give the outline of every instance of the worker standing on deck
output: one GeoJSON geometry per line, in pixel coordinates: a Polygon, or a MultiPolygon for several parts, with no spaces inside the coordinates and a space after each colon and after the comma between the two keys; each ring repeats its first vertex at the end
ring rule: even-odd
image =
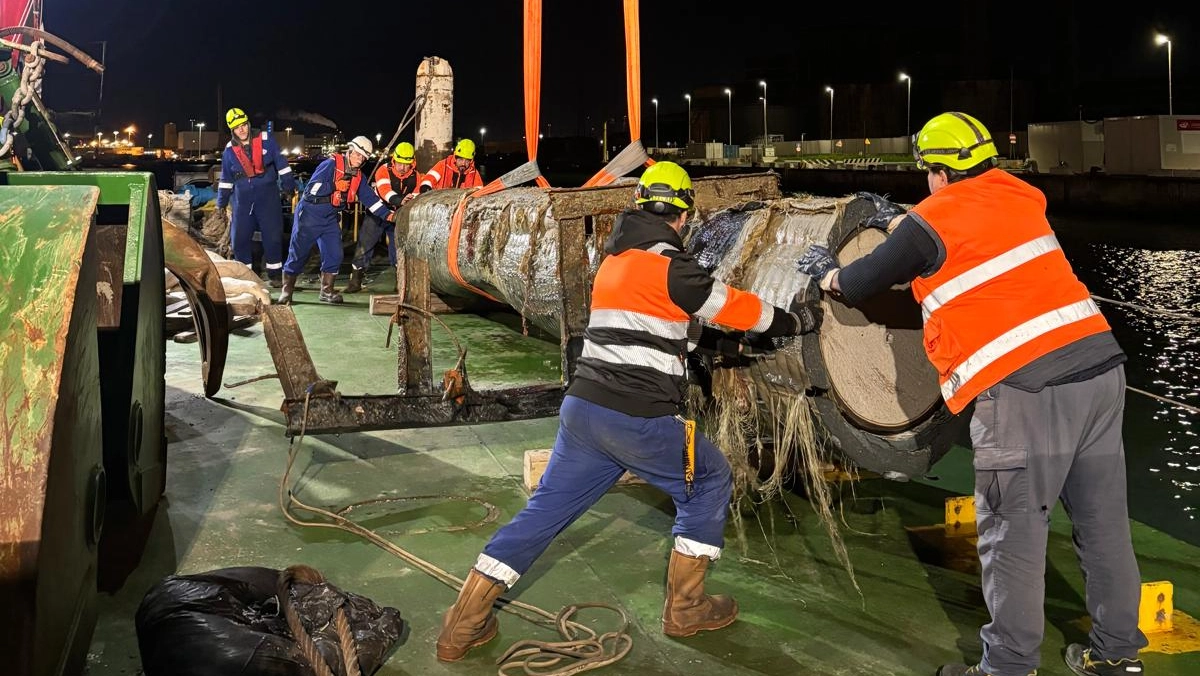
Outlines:
{"type": "Polygon", "coordinates": [[[252,264],[252,238],[256,230],[261,231],[264,263],[271,286],[278,288],[281,284],[282,250],[282,216],[281,191],[288,196],[295,192],[295,178],[286,158],[270,133],[265,130],[251,139],[249,118],[241,108],[231,108],[226,114],[226,120],[233,137],[223,151],[216,206],[220,210],[231,204],[230,239],[234,258],[247,265],[252,264]]]}
{"type": "Polygon", "coordinates": [[[455,604],[447,611],[437,643],[438,660],[455,661],[496,635],[498,625],[491,604],[526,572],[556,536],[594,504],[627,470],[669,494],[677,509],[662,623],[665,634],[680,637],[724,627],[734,622],[739,608],[730,596],[705,594],[704,581],[708,565],[722,554],[724,528],[732,490],[732,472],[724,455],[702,434],[686,435],[690,422],[679,416],[686,385],[685,357],[692,343],[718,343],[724,332],[700,327],[695,318],[755,334],[757,343],[816,330],[821,320],[819,308],[802,305],[790,313],[715,280],[686,252],[680,233],[695,204],[691,181],[682,166],[661,161],[644,172],[635,191],[636,208],[620,214],[605,245],[606,255],[593,282],[591,311],[583,351],[560,412],[560,427],[549,463],[526,507],[491,539],[472,568],[455,604]]]}
{"type": "Polygon", "coordinates": [[[470,139],[462,139],[455,145],[453,153],[436,164],[425,174],[419,185],[418,193],[430,190],[449,188],[469,188],[482,186],[483,182],[474,162],[476,147],[474,142],[470,139]]]}
{"type": "Polygon", "coordinates": [[[358,239],[350,277],[345,293],[358,293],[362,288],[363,275],[370,262],[372,252],[381,237],[386,238],[390,264],[396,266],[395,218],[400,208],[414,198],[421,178],[414,165],[415,149],[411,143],[403,142],[396,146],[390,161],[378,167],[370,184],[375,194],[371,202],[364,201],[364,206],[369,205],[359,228],[358,239]]]}
{"type": "Polygon", "coordinates": [[[1075,545],[1086,579],[1086,603],[1092,622],[1089,646],[1071,644],[1064,659],[1076,675],[1141,674],[1138,650],[1148,644],[1138,625],[1140,577],[1130,537],[1122,431],[1126,357],[1086,288],[1074,274],[1045,216],[1046,198],[1039,190],[993,165],[997,151],[985,126],[970,115],[953,112],[934,116],[913,139],[914,157],[927,174],[930,195],[908,212],[876,197],[878,214],[864,224],[893,232],[873,253],[842,268],[826,248],[813,245],[800,261],[800,269],[852,307],[896,284],[909,283],[923,311],[926,351],[939,374],[946,405],[956,414],[975,404],[970,430],[974,452],[976,517],[983,593],[992,621],[981,628],[983,655],[978,665],[944,664],[939,676],[1033,674],[1038,666],[1044,625],[1044,579],[1049,517],[1059,498],[1073,524],[1075,545]]]}
{"type": "Polygon", "coordinates": [[[358,198],[361,184],[361,166],[374,152],[372,141],[363,136],[357,136],[349,142],[347,150],[329,157],[318,165],[305,187],[295,212],[288,257],[283,267],[283,287],[279,303],[290,304],[298,277],[307,261],[314,243],[318,246],[321,257],[321,289],[319,301],[338,305],[344,300],[334,287],[334,281],[343,257],[340,223],[340,215],[351,201],[358,198]]]}

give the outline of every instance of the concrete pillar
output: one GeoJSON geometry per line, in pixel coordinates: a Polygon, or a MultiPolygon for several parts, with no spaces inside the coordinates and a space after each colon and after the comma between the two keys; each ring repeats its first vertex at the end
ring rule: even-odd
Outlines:
{"type": "Polygon", "coordinates": [[[447,60],[434,56],[425,58],[418,67],[416,78],[416,89],[417,105],[421,107],[416,119],[415,132],[416,165],[418,170],[424,172],[452,151],[453,138],[453,72],[447,60]]]}

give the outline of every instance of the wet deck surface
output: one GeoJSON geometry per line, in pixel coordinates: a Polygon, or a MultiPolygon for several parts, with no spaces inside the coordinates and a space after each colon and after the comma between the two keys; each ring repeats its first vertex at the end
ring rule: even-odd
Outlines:
{"type": "MultiPolygon", "coordinates": [[[[709,591],[733,593],[742,609],[738,622],[727,629],[681,640],[665,638],[659,627],[673,506],[662,494],[647,486],[618,486],[560,537],[510,595],[552,611],[572,602],[596,601],[621,605],[633,620],[634,650],[622,661],[595,673],[626,674],[933,674],[940,663],[979,658],[977,631],[987,617],[971,555],[943,556],[908,529],[941,523],[945,498],[970,492],[969,453],[958,448],[934,469],[939,478],[904,484],[869,480],[843,493],[843,533],[862,595],[837,563],[827,535],[803,497],[794,494],[744,513],[744,534],[729,525],[727,553],[709,577],[709,591]]],[[[499,655],[518,639],[556,640],[554,632],[503,612],[499,637],[453,666],[437,663],[433,651],[442,613],[455,597],[454,591],[371,544],[339,531],[297,528],[283,519],[275,498],[287,455],[278,381],[267,380],[220,392],[216,401],[202,398],[196,345],[167,344],[168,485],[140,565],[113,594],[104,594],[89,663],[92,676],[140,673],[133,616],[146,589],[166,575],[250,564],[276,568],[303,562],[322,571],[333,584],[399,609],[411,628],[379,674],[490,674],[499,655]]],[[[462,532],[435,532],[440,528],[477,521],[485,515],[479,503],[421,498],[363,512],[358,519],[423,558],[462,577],[490,535],[517,512],[528,498],[521,481],[523,451],[552,445],[557,419],[457,428],[376,432],[305,439],[295,467],[301,500],[328,508],[384,496],[472,496],[500,508],[497,521],[462,532]]],[[[317,306],[315,285],[298,294],[296,312],[318,370],[346,393],[389,393],[395,385],[395,354],[383,346],[388,318],[367,315],[365,292],[341,308],[317,306]]],[[[521,330],[469,315],[442,317],[470,348],[469,367],[476,388],[558,380],[558,347],[520,334],[521,330]]],[[[1053,523],[1047,579],[1047,620],[1041,674],[1069,674],[1060,657],[1066,643],[1085,640],[1083,586],[1071,545],[1069,523],[1059,510],[1053,523]]],[[[1143,580],[1173,580],[1176,608],[1200,616],[1200,549],[1135,522],[1134,534],[1143,580]]],[[[232,338],[225,380],[233,382],[273,371],[260,326],[232,338]]],[[[1143,654],[1149,675],[1200,674],[1200,655],[1143,654]]],[[[451,366],[452,354],[435,329],[435,374],[451,366]]],[[[597,627],[614,628],[612,616],[595,614],[597,627]]]]}

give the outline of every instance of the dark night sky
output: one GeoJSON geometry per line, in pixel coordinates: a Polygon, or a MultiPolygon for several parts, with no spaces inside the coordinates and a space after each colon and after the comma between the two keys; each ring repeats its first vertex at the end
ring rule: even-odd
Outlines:
{"type": "MultiPolygon", "coordinates": [[[[653,116],[649,98],[659,96],[663,118],[682,119],[684,92],[707,87],[735,87],[734,107],[750,110],[758,104],[757,80],[768,80],[771,105],[787,106],[801,128],[817,128],[828,104],[822,88],[829,83],[849,97],[866,85],[880,93],[858,103],[862,116],[887,118],[878,133],[901,134],[906,94],[896,75],[901,69],[913,74],[912,115],[915,125],[947,106],[948,83],[967,80],[1003,80],[1003,108],[1007,116],[1010,66],[1017,83],[1017,128],[1028,122],[1075,118],[1082,104],[1084,117],[1166,113],[1166,52],[1151,40],[1156,29],[1172,35],[1175,112],[1200,114],[1200,88],[1192,84],[1200,71],[1200,34],[1192,29],[1194,5],[1130,4],[1119,12],[1106,12],[1098,3],[893,3],[877,8],[857,3],[747,3],[740,12],[734,4],[648,1],[642,3],[643,136],[653,116]]],[[[424,55],[448,58],[456,73],[456,128],[461,135],[487,125],[490,138],[519,137],[522,127],[521,2],[412,2],[334,3],[312,0],[184,3],[177,0],[45,0],[46,28],[99,57],[99,39],[109,43],[100,129],[120,129],[133,122],[143,131],[157,131],[170,120],[187,129],[189,117],[219,124],[217,90],[221,85],[224,106],[241,105],[258,121],[270,116],[283,127],[285,110],[313,112],[331,119],[347,134],[391,132],[413,95],[415,69],[424,55]]],[[[585,120],[624,115],[624,55],[621,2],[545,1],[542,122],[554,124],[554,134],[581,132],[585,120]]],[[[57,111],[95,109],[100,79],[80,66],[49,65],[45,88],[48,104],[57,111]]],[[[91,123],[63,125],[84,133],[91,123]]]]}

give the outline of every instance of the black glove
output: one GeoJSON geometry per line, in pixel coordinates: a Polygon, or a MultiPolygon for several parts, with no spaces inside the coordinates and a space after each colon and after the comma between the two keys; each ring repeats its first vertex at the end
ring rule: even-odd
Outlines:
{"type": "Polygon", "coordinates": [[[798,271],[807,274],[825,290],[830,290],[824,284],[825,276],[831,271],[840,267],[827,247],[819,245],[811,245],[798,261],[798,271]]]}
{"type": "Polygon", "coordinates": [[[794,322],[795,330],[794,335],[800,335],[814,332],[822,326],[824,312],[818,301],[797,302],[793,301],[790,312],[794,322]]]}
{"type": "Polygon", "coordinates": [[[399,193],[393,192],[388,198],[387,203],[392,209],[398,209],[403,205],[404,199],[399,193]]]}
{"type": "Polygon", "coordinates": [[[742,338],[741,349],[741,356],[752,359],[765,357],[774,354],[779,347],[775,339],[756,334],[750,335],[749,334],[742,338]]]}
{"type": "Polygon", "coordinates": [[[870,228],[875,228],[886,231],[891,221],[895,216],[905,214],[906,210],[887,199],[887,195],[881,196],[877,194],[868,192],[857,192],[856,197],[870,200],[876,209],[876,213],[864,220],[862,226],[870,228]]]}

